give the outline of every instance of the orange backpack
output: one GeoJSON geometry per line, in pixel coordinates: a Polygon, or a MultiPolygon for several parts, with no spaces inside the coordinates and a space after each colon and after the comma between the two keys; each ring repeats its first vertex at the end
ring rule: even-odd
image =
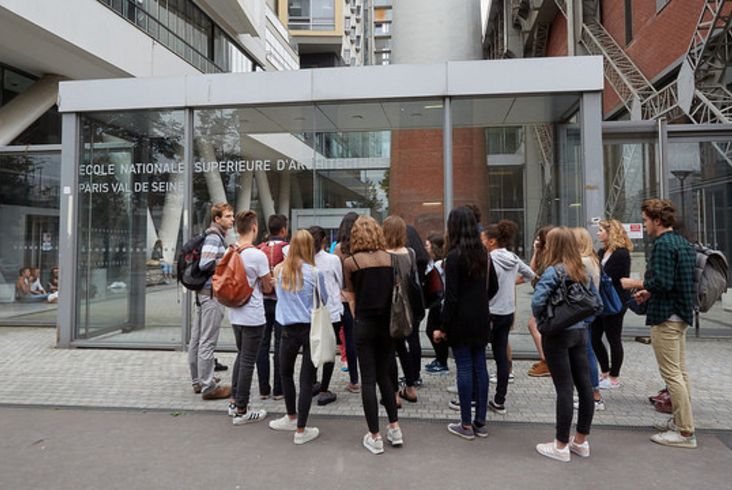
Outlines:
{"type": "Polygon", "coordinates": [[[240,307],[247,303],[253,293],[253,289],[250,285],[248,281],[244,264],[240,257],[240,253],[246,249],[252,247],[252,245],[247,245],[240,247],[230,246],[224,256],[216,266],[214,275],[212,281],[212,287],[213,295],[222,305],[233,308],[240,307]]]}

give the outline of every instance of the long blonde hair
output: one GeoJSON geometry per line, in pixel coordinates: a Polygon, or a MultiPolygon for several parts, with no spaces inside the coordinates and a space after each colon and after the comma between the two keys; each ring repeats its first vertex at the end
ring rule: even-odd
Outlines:
{"type": "Polygon", "coordinates": [[[547,234],[543,264],[546,266],[555,266],[561,264],[565,269],[569,278],[576,282],[587,283],[588,276],[583,265],[577,241],[574,234],[569,228],[563,226],[551,229],[547,234]]]}
{"type": "Polygon", "coordinates": [[[288,254],[282,263],[276,266],[275,271],[275,276],[281,280],[281,287],[286,291],[294,292],[302,289],[303,283],[302,265],[306,263],[314,266],[314,241],[312,235],[306,230],[300,228],[293,236],[290,242],[288,254]]]}
{"type": "Polygon", "coordinates": [[[599,259],[594,250],[591,236],[588,230],[582,227],[574,227],[572,231],[577,242],[579,252],[582,257],[588,257],[597,266],[599,266],[599,259]]]}
{"type": "Polygon", "coordinates": [[[606,250],[611,253],[618,249],[623,248],[627,249],[629,253],[632,252],[634,247],[628,236],[627,232],[621,222],[615,219],[606,220],[600,221],[599,226],[605,230],[608,235],[606,250]]]}

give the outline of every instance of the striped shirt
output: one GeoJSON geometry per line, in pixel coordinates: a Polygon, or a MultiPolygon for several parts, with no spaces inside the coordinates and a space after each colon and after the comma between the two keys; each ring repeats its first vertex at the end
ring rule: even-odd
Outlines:
{"type": "MultiPolygon", "coordinates": [[[[218,263],[226,252],[226,246],[222,238],[217,232],[213,232],[209,229],[201,250],[201,257],[199,261],[199,269],[203,271],[213,271],[218,263]]],[[[212,289],[212,275],[206,282],[203,289],[212,289]]]]}

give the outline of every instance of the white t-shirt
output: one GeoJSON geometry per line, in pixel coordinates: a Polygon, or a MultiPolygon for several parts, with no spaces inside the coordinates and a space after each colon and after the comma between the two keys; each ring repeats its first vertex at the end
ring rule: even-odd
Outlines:
{"type": "Polygon", "coordinates": [[[340,321],[343,311],[343,304],[341,301],[341,285],[343,281],[342,264],[340,258],[334,255],[321,250],[315,256],[316,269],[323,274],[327,295],[327,300],[326,305],[330,313],[331,321],[336,322],[340,321]]]}
{"type": "Polygon", "coordinates": [[[268,258],[264,253],[253,246],[244,250],[239,254],[244,264],[248,281],[253,290],[252,294],[248,302],[240,308],[229,308],[229,320],[231,324],[246,326],[258,326],[266,324],[263,302],[263,295],[260,278],[270,273],[268,258]]]}

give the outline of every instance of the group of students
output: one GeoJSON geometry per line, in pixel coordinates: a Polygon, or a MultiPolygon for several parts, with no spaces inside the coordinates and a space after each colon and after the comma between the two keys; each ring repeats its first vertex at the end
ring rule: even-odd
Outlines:
{"type": "Polygon", "coordinates": [[[42,284],[40,268],[34,267],[24,267],[20,268],[18,278],[15,285],[16,299],[21,302],[34,302],[45,301],[51,303],[56,303],[58,299],[59,273],[58,265],[51,268],[51,274],[48,282],[45,288],[42,284]]]}
{"type": "MultiPolygon", "coordinates": [[[[385,451],[378,418],[379,404],[384,406],[388,420],[385,437],[393,447],[404,444],[397,411],[402,401],[417,402],[421,362],[418,331],[427,308],[427,334],[435,349],[436,358],[424,368],[433,373],[448,371],[448,348],[452,350],[457,370],[457,401],[451,402],[460,412],[460,422],[448,424],[448,432],[468,440],[487,436],[486,422],[488,409],[500,414],[506,413],[507,388],[511,374],[509,335],[514,323],[516,307],[515,285],[530,280],[534,286],[529,324],[542,360],[548,367],[557,394],[555,439],[536,448],[541,455],[568,462],[571,453],[589,457],[588,437],[595,410],[605,409],[599,388],[618,388],[623,352],[620,339],[625,307],[618,314],[586,318],[554,335],[541,337],[535,325],[562,278],[582,284],[597,297],[601,274],[607,274],[624,303],[630,296],[621,280],[629,276],[632,245],[622,225],[615,220],[601,221],[597,237],[604,247],[596,254],[589,232],[584,228],[548,227],[539,230],[530,266],[510,251],[517,234],[517,224],[504,220],[482,229],[475,208],[460,207],[450,211],[445,235],[431,234],[423,244],[415,230],[400,217],[391,215],[380,225],[371,217],[349,213],[343,220],[331,255],[325,231],[317,226],[295,232],[282,251],[282,260],[274,267],[266,252],[271,243],[258,247],[254,243],[259,234],[257,214],[252,211],[239,212],[232,221],[239,238],[236,246],[254,293],[242,307],[228,309],[238,351],[230,390],[224,390],[214,398],[230,397],[228,412],[236,426],[264,420],[267,411],[249,407],[252,374],[265,345],[269,368],[269,338],[263,340],[271,312],[282,341],[275,348],[275,384],[280,383],[287,414],[269,423],[270,429],[294,432],[294,444],[304,444],[318,437],[318,428],[306,425],[313,397],[336,399],[328,390],[334,363],[325,364],[321,384],[310,356],[310,317],[318,296],[328,308],[336,334],[342,330],[350,379],[349,391],[360,392],[368,430],[361,443],[374,455],[385,451]],[[394,338],[390,329],[395,282],[407,285],[413,328],[410,336],[394,338]],[[496,364],[496,388],[494,398],[488,401],[488,376],[485,354],[490,341],[496,364]],[[436,302],[428,292],[427,280],[435,270],[442,289],[436,302]],[[293,376],[298,352],[303,351],[297,393],[293,376]],[[576,435],[569,438],[574,407],[578,412],[576,435]],[[268,294],[277,299],[266,309],[263,297],[268,294]],[[401,363],[404,379],[398,380],[397,357],[401,363]],[[606,336],[611,349],[609,357],[601,337],[606,336]]],[[[267,382],[269,374],[259,371],[260,387],[267,382]]]]}

